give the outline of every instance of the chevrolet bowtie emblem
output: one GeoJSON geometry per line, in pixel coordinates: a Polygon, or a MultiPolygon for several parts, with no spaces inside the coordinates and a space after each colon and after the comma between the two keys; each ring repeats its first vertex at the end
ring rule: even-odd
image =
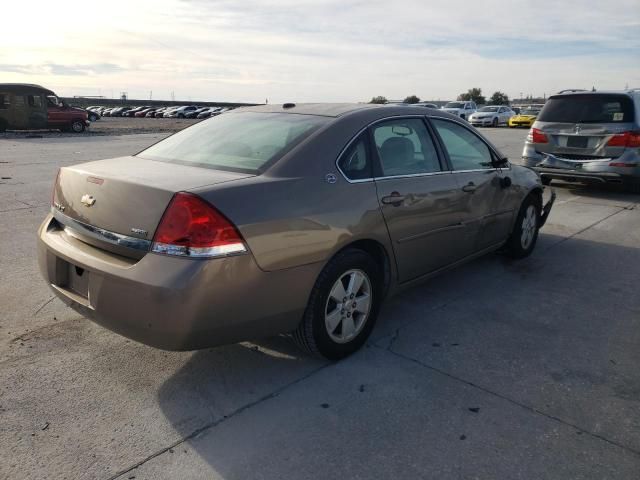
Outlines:
{"type": "Polygon", "coordinates": [[[84,194],[81,199],[81,203],[88,207],[90,207],[95,204],[96,200],[94,197],[88,194],[84,194]]]}

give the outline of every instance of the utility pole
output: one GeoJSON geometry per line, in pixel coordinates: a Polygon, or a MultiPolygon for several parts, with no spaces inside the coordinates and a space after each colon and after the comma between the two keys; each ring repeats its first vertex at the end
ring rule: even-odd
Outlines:
{"type": "Polygon", "coordinates": [[[149,100],[152,100],[152,89],[149,94],[149,100]]]}

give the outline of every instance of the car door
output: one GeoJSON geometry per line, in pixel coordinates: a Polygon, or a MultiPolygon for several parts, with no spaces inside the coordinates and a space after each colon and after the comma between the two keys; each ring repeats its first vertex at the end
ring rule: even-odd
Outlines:
{"type": "Polygon", "coordinates": [[[461,201],[463,206],[462,211],[468,250],[464,254],[469,255],[496,245],[505,241],[509,234],[514,208],[515,195],[509,181],[502,180],[509,175],[510,167],[496,168],[493,163],[498,157],[484,140],[469,128],[457,122],[442,118],[434,118],[430,120],[433,125],[449,161],[459,189],[465,195],[461,201]]]}
{"type": "Polygon", "coordinates": [[[452,173],[444,167],[443,159],[423,117],[385,119],[370,128],[374,161],[374,177],[381,209],[391,238],[401,283],[436,270],[457,260],[466,249],[461,234],[464,230],[461,220],[461,206],[458,201],[459,187],[452,173]]]}

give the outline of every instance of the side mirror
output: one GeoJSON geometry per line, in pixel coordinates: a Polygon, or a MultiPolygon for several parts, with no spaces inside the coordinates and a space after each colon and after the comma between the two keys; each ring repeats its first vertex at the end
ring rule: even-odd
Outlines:
{"type": "Polygon", "coordinates": [[[507,157],[501,157],[503,158],[495,159],[491,162],[495,168],[504,168],[508,166],[509,162],[507,157]]]}

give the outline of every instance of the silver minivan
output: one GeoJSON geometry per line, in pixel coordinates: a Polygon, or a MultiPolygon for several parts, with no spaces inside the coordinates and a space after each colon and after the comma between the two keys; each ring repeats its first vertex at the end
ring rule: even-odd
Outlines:
{"type": "Polygon", "coordinates": [[[624,91],[571,91],[550,97],[532,127],[526,140],[523,153],[523,163],[537,171],[547,186],[553,179],[589,183],[616,183],[626,185],[636,192],[640,192],[640,88],[624,91]]]}

